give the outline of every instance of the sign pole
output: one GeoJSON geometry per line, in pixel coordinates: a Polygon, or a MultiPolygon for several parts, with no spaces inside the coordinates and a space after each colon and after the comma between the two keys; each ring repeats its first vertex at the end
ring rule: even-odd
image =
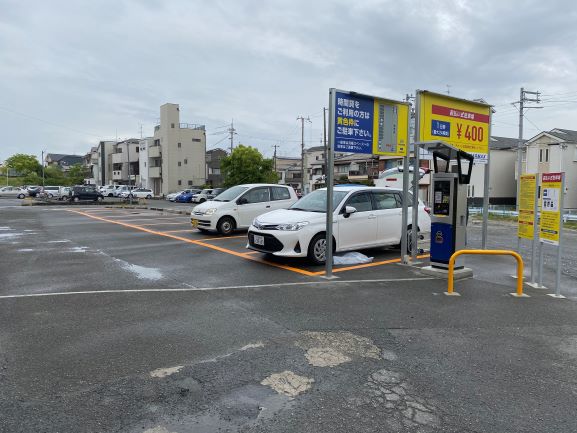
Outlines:
{"type": "Polygon", "coordinates": [[[482,249],[486,249],[487,245],[488,229],[488,219],[490,196],[490,162],[491,164],[490,152],[492,111],[491,109],[489,112],[489,123],[488,127],[489,145],[487,151],[487,161],[484,168],[484,187],[483,210],[482,233],[482,249]]]}
{"type": "Polygon", "coordinates": [[[538,281],[538,288],[544,288],[543,283],[543,253],[544,245],[542,241],[539,241],[539,259],[538,272],[539,276],[538,281]]]}
{"type": "Polygon", "coordinates": [[[534,209],[533,234],[532,244],[531,267],[531,284],[535,285],[535,271],[537,260],[537,247],[539,236],[538,222],[539,218],[538,213],[538,205],[539,177],[537,174],[535,182],[536,182],[535,189],[533,211],[534,209]]]}
{"type": "Polygon", "coordinates": [[[333,202],[334,154],[335,122],[336,90],[331,87],[329,94],[330,94],[329,109],[329,138],[327,152],[328,161],[326,161],[327,166],[326,177],[327,198],[326,221],[326,237],[325,270],[325,278],[330,279],[337,278],[333,276],[333,251],[332,247],[333,229],[333,202]]]}
{"type": "Polygon", "coordinates": [[[564,171],[561,175],[561,187],[559,195],[559,215],[560,219],[559,224],[559,238],[557,255],[556,266],[556,280],[555,297],[563,297],[560,293],[561,265],[562,246],[563,236],[563,213],[564,207],[565,175],[564,171]]]}
{"type": "Polygon", "coordinates": [[[421,101],[420,92],[416,91],[416,102],[415,137],[413,145],[413,194],[412,207],[411,242],[412,247],[411,258],[413,265],[417,259],[418,229],[418,216],[419,174],[419,147],[417,143],[419,142],[418,136],[421,125],[420,113],[421,101]]]}
{"type": "Polygon", "coordinates": [[[408,200],[410,176],[409,170],[410,160],[409,156],[410,146],[410,131],[411,109],[410,102],[408,108],[407,131],[407,143],[406,152],[403,158],[403,190],[402,213],[402,225],[401,248],[401,263],[408,264],[407,246],[408,208],[408,200]]]}

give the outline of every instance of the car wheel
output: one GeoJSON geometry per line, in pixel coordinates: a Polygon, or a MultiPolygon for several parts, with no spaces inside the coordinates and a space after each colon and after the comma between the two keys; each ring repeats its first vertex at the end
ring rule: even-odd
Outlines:
{"type": "Polygon", "coordinates": [[[199,203],[202,203],[206,201],[206,199],[202,198],[199,200],[199,203]]]}
{"type": "Polygon", "coordinates": [[[151,199],[152,197],[150,194],[146,196],[146,199],[151,199]]]}
{"type": "Polygon", "coordinates": [[[52,193],[49,193],[48,196],[49,199],[52,199],[54,197],[52,193]]]}
{"type": "Polygon", "coordinates": [[[98,196],[96,200],[96,201],[101,202],[105,199],[104,198],[103,196],[98,196]]]}
{"type": "Polygon", "coordinates": [[[134,197],[133,194],[129,194],[128,197],[130,199],[132,199],[134,197]]]}
{"type": "Polygon", "coordinates": [[[75,196],[73,199],[74,202],[79,202],[79,197],[75,196]]]}
{"type": "MultiPolygon", "coordinates": [[[[308,252],[308,258],[317,265],[321,265],[325,263],[326,259],[326,235],[323,233],[319,233],[312,239],[309,245],[308,252]]],[[[333,252],[335,249],[335,245],[333,240],[333,252]]]]}
{"type": "Polygon", "coordinates": [[[217,225],[217,229],[220,234],[223,235],[229,235],[233,232],[235,228],[235,224],[234,220],[230,217],[224,217],[219,220],[219,221],[217,225]]]}
{"type": "Polygon", "coordinates": [[[20,194],[16,197],[19,199],[24,199],[25,197],[25,195],[24,194],[20,194]]]}
{"type": "Polygon", "coordinates": [[[108,197],[113,197],[113,195],[114,194],[110,193],[109,192],[108,197]]]}

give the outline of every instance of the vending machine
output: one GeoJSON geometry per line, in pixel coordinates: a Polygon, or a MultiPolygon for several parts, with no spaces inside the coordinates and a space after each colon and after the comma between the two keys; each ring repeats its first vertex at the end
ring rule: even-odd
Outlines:
{"type": "MultiPolygon", "coordinates": [[[[431,267],[447,269],[450,258],[455,251],[464,249],[466,242],[466,229],[468,220],[467,203],[467,186],[470,180],[473,163],[473,156],[465,152],[458,151],[456,157],[456,165],[451,166],[451,161],[445,154],[438,152],[433,152],[434,171],[432,178],[432,196],[430,257],[431,267]],[[439,158],[444,161],[444,170],[440,169],[439,158]],[[468,161],[468,166],[466,171],[464,165],[468,161]],[[453,167],[457,172],[450,171],[453,167]]],[[[459,259],[455,265],[455,269],[463,268],[462,263],[459,259]]]]}

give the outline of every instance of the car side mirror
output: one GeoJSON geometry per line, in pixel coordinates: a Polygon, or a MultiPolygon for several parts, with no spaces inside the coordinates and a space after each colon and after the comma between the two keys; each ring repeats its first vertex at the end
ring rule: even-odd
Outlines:
{"type": "Polygon", "coordinates": [[[345,206],[344,215],[345,218],[347,218],[352,214],[357,212],[357,210],[355,207],[351,206],[345,206]]]}
{"type": "Polygon", "coordinates": [[[238,199],[237,202],[238,205],[243,205],[249,202],[248,201],[246,198],[242,197],[238,199]]]}

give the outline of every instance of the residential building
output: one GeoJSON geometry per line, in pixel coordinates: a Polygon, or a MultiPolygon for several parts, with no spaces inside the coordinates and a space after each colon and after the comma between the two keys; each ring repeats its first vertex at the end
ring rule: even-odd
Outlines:
{"type": "Polygon", "coordinates": [[[367,182],[378,177],[379,171],[379,160],[378,156],[369,154],[361,154],[353,153],[335,157],[334,162],[334,169],[335,183],[358,182],[367,182]]]}
{"type": "Polygon", "coordinates": [[[45,166],[56,166],[60,167],[63,171],[67,171],[70,167],[76,164],[83,164],[84,160],[84,156],[63,154],[47,153],[44,160],[45,166]]]}
{"type": "Polygon", "coordinates": [[[139,176],[139,141],[141,140],[135,138],[131,138],[126,140],[116,143],[114,151],[110,156],[112,165],[112,183],[122,185],[139,185],[140,181],[139,176]]]}
{"type": "Polygon", "coordinates": [[[299,157],[294,157],[278,156],[273,159],[273,164],[279,177],[278,183],[291,186],[298,191],[302,191],[302,173],[301,166],[302,159],[299,157]]]}
{"type": "MultiPolygon", "coordinates": [[[[148,179],[160,179],[159,189],[155,193],[165,195],[174,191],[195,185],[202,185],[206,183],[205,171],[206,167],[206,137],[205,126],[185,123],[180,123],[179,104],[166,103],[160,107],[160,124],[155,127],[152,145],[148,147],[148,179]]],[[[155,186],[159,180],[153,180],[155,186]]]]}
{"type": "Polygon", "coordinates": [[[149,178],[149,157],[148,150],[150,146],[154,143],[154,139],[152,137],[148,137],[139,140],[139,171],[140,179],[139,186],[143,188],[151,189],[156,193],[154,194],[159,194],[160,190],[160,178],[149,178]]]}
{"type": "Polygon", "coordinates": [[[226,151],[220,148],[217,148],[206,151],[206,183],[212,187],[222,187],[224,179],[221,173],[221,160],[229,154],[226,151]]]}
{"type": "MultiPolygon", "coordinates": [[[[492,136],[489,143],[490,161],[489,184],[489,203],[493,205],[514,205],[516,198],[516,188],[515,167],[517,159],[516,151],[518,143],[518,139],[512,138],[492,136]]],[[[474,164],[472,169],[470,182],[467,188],[468,204],[475,206],[482,206],[484,194],[484,182],[485,164],[474,164]]]]}
{"type": "Polygon", "coordinates": [[[577,131],[556,128],[549,131],[543,131],[527,141],[526,143],[523,162],[523,172],[540,174],[550,172],[565,172],[565,186],[564,209],[577,209],[577,131]]]}
{"type": "Polygon", "coordinates": [[[116,141],[100,141],[98,145],[94,147],[83,157],[83,161],[90,175],[85,179],[85,183],[100,186],[113,183],[112,178],[112,159],[111,155],[116,152],[116,141]]]}

